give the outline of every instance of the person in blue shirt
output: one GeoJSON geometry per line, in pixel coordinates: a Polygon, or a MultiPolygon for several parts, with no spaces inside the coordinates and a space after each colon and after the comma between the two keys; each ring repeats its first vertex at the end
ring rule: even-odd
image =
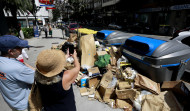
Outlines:
{"type": "Polygon", "coordinates": [[[31,66],[29,64],[23,63],[16,59],[22,52],[22,49],[25,48],[29,48],[28,41],[19,39],[18,37],[11,35],[2,35],[4,36],[0,36],[0,92],[5,101],[10,107],[13,111],[28,111],[28,98],[30,91],[31,85],[34,81],[34,79],[35,69],[31,66]]]}

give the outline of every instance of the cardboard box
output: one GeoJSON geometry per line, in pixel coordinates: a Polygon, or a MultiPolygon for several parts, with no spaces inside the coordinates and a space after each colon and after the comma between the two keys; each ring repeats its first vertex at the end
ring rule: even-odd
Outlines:
{"type": "Polygon", "coordinates": [[[115,108],[113,109],[118,108],[116,106],[115,99],[109,99],[107,104],[112,108],[115,108]]]}
{"type": "Polygon", "coordinates": [[[96,76],[100,75],[100,72],[98,67],[94,67],[89,69],[88,68],[88,73],[90,77],[92,76],[96,76]]]}
{"type": "Polygon", "coordinates": [[[116,106],[117,108],[121,108],[128,109],[127,111],[132,111],[133,107],[127,100],[124,100],[116,99],[116,106]]]}
{"type": "Polygon", "coordinates": [[[133,87],[128,83],[130,82],[125,81],[121,81],[119,82],[118,83],[118,87],[120,90],[123,89],[129,89],[133,87]]]}
{"type": "Polygon", "coordinates": [[[102,97],[100,95],[99,91],[96,91],[95,94],[95,99],[96,99],[101,102],[103,102],[102,97]]]}
{"type": "Polygon", "coordinates": [[[112,80],[113,76],[112,72],[109,70],[103,75],[103,76],[100,83],[100,86],[102,86],[106,88],[108,87],[112,80]]]}
{"type": "Polygon", "coordinates": [[[140,94],[135,90],[137,89],[124,89],[120,90],[116,88],[116,94],[118,99],[129,99],[132,100],[130,101],[135,100],[135,98],[140,94]]]}
{"type": "Polygon", "coordinates": [[[79,72],[79,73],[76,79],[75,78],[75,82],[79,87],[81,84],[81,80],[84,75],[82,72],[79,72]]]}
{"type": "Polygon", "coordinates": [[[96,89],[100,82],[100,78],[98,77],[94,77],[96,78],[89,78],[88,84],[89,82],[89,88],[93,88],[92,87],[95,89],[96,89]]]}
{"type": "Polygon", "coordinates": [[[164,81],[162,85],[161,90],[165,90],[172,91],[178,94],[183,96],[190,97],[190,84],[181,80],[177,81],[164,81]]]}
{"type": "Polygon", "coordinates": [[[80,92],[81,96],[87,96],[89,93],[87,88],[80,88],[80,92]]]}
{"type": "Polygon", "coordinates": [[[100,93],[101,98],[103,98],[104,102],[108,103],[109,101],[109,99],[111,99],[115,97],[115,89],[113,88],[105,88],[101,86],[100,86],[98,90],[100,93]]]}
{"type": "Polygon", "coordinates": [[[108,98],[109,100],[110,98],[114,97],[114,94],[115,86],[108,88],[112,81],[113,77],[113,75],[111,71],[109,70],[110,71],[106,71],[108,72],[104,74],[100,82],[98,90],[99,93],[101,98],[105,101],[103,102],[108,102],[108,98]]]}
{"type": "Polygon", "coordinates": [[[183,111],[183,109],[175,97],[171,91],[165,91],[163,92],[162,92],[158,95],[154,95],[152,94],[148,95],[144,95],[142,98],[143,102],[142,100],[142,111],[154,111],[155,109],[159,109],[159,111],[183,111]]]}
{"type": "Polygon", "coordinates": [[[97,56],[101,56],[107,54],[109,54],[105,51],[97,51],[97,56]]]}
{"type": "Polygon", "coordinates": [[[77,40],[77,34],[71,33],[70,32],[70,36],[68,40],[66,41],[70,42],[73,42],[77,40]]]}

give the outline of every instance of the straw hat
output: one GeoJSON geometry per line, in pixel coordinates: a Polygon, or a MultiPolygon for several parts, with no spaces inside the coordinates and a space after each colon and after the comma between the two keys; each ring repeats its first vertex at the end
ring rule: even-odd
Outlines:
{"type": "Polygon", "coordinates": [[[40,53],[37,58],[36,64],[36,68],[39,73],[47,77],[51,77],[56,75],[60,73],[64,68],[65,70],[64,66],[66,65],[66,61],[65,54],[60,50],[50,49],[46,49],[48,50],[44,50],[41,52],[40,53]]]}

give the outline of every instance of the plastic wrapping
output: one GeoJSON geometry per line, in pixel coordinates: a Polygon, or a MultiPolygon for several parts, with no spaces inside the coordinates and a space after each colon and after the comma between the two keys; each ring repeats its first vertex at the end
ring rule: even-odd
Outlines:
{"type": "Polygon", "coordinates": [[[137,109],[135,110],[141,111],[141,108],[142,98],[145,94],[146,95],[153,94],[151,92],[144,90],[142,90],[140,95],[133,101],[133,106],[137,109]]]}
{"type": "Polygon", "coordinates": [[[68,57],[67,60],[67,62],[71,63],[75,62],[74,61],[73,57],[68,57]]]}
{"type": "Polygon", "coordinates": [[[120,69],[120,66],[121,62],[128,62],[127,58],[122,55],[121,58],[118,59],[117,64],[117,68],[120,69]]]}

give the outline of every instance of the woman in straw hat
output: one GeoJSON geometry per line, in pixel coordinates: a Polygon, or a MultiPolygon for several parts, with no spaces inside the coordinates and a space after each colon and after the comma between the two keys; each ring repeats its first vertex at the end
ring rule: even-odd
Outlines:
{"type": "Polygon", "coordinates": [[[80,69],[80,65],[77,58],[77,54],[75,50],[74,52],[75,53],[69,56],[72,56],[74,59],[74,68],[69,70],[65,70],[66,61],[66,57],[64,53],[60,50],[50,49],[42,51],[39,55],[38,54],[36,65],[36,72],[35,79],[37,83],[40,93],[44,110],[47,111],[76,111],[76,109],[74,95],[72,87],[72,84],[77,77],[80,69]]]}

